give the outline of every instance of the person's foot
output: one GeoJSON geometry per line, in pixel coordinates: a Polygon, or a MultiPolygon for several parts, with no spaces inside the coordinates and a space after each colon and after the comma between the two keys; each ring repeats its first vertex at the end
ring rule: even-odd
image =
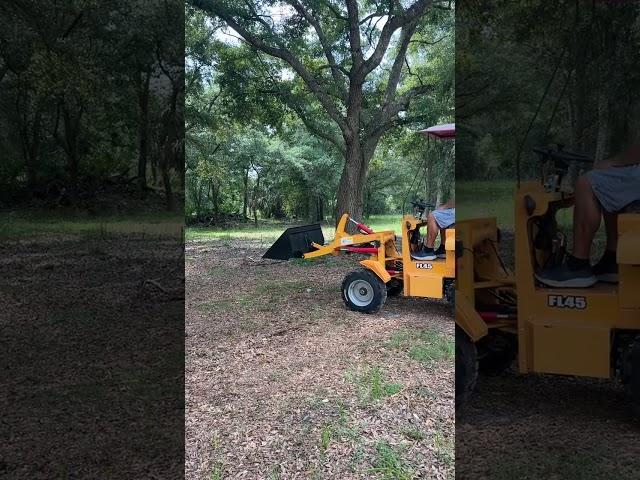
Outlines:
{"type": "Polygon", "coordinates": [[[535,274],[535,278],[540,282],[547,286],[558,288],[585,288],[593,286],[598,281],[590,265],[588,260],[580,259],[570,256],[562,265],[539,271],[535,274]]]}
{"type": "Polygon", "coordinates": [[[598,281],[610,283],[618,283],[618,266],[616,258],[616,252],[614,251],[606,250],[602,257],[592,268],[595,275],[598,281]]]}
{"type": "Polygon", "coordinates": [[[433,248],[424,247],[417,251],[411,253],[411,257],[416,260],[427,260],[425,261],[436,260],[437,256],[433,248]]]}
{"type": "Polygon", "coordinates": [[[444,244],[440,244],[440,245],[435,251],[436,257],[442,259],[446,258],[446,252],[444,244]]]}

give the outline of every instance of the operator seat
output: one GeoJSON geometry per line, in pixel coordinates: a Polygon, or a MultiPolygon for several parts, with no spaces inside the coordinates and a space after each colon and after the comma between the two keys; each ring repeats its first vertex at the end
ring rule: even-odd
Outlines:
{"type": "Polygon", "coordinates": [[[622,213],[640,213],[640,200],[638,200],[631,203],[625,207],[622,211],[622,213]]]}

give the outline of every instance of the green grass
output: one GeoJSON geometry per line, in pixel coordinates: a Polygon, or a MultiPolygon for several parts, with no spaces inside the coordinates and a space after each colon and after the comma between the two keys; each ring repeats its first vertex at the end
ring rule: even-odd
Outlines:
{"type": "Polygon", "coordinates": [[[382,475],[381,479],[388,480],[412,480],[414,473],[410,466],[402,457],[401,452],[384,441],[381,441],[376,444],[376,455],[373,462],[374,468],[370,469],[370,473],[377,473],[382,475]]]}
{"type": "Polygon", "coordinates": [[[0,223],[3,227],[0,232],[0,239],[20,239],[56,235],[108,236],[113,235],[145,235],[161,237],[178,237],[182,235],[183,221],[182,216],[171,212],[147,212],[122,215],[91,216],[82,212],[77,213],[41,210],[32,210],[24,211],[0,211],[0,223]]]}
{"type": "Polygon", "coordinates": [[[324,454],[328,448],[330,444],[333,432],[333,428],[332,425],[325,425],[322,430],[321,434],[320,449],[322,454],[324,454]]]}
{"type": "MultiPolygon", "coordinates": [[[[496,217],[498,227],[512,229],[514,225],[514,210],[513,197],[516,186],[515,180],[498,180],[494,181],[456,181],[456,220],[489,217],[496,217]]],[[[563,227],[570,227],[572,223],[573,208],[560,210],[557,216],[559,224],[563,227]]]]}
{"type": "Polygon", "coordinates": [[[215,462],[212,468],[211,474],[210,476],[210,480],[222,480],[224,477],[224,467],[222,463],[220,462],[215,462]]]}
{"type": "Polygon", "coordinates": [[[454,443],[451,438],[443,436],[440,432],[436,431],[433,438],[435,450],[435,455],[438,460],[442,463],[448,466],[452,466],[455,462],[455,447],[454,443]]]}
{"type": "Polygon", "coordinates": [[[407,438],[411,440],[418,441],[424,440],[426,437],[425,433],[420,429],[416,427],[410,427],[402,430],[402,434],[407,438]]]}
{"type": "Polygon", "coordinates": [[[408,330],[401,330],[394,333],[389,341],[389,347],[395,350],[400,350],[405,352],[412,359],[430,365],[442,361],[452,361],[455,354],[455,347],[454,340],[435,331],[426,329],[412,331],[408,330]]]}
{"type": "Polygon", "coordinates": [[[404,387],[400,384],[386,381],[381,368],[376,366],[367,368],[362,372],[355,372],[351,370],[346,373],[347,380],[351,381],[356,387],[358,398],[363,404],[375,402],[396,394],[404,387]]]}
{"type": "Polygon", "coordinates": [[[513,194],[516,186],[515,181],[505,180],[497,181],[456,181],[456,220],[485,217],[497,217],[498,225],[506,227],[512,227],[514,223],[513,216],[513,194]]]}
{"type": "MultiPolygon", "coordinates": [[[[285,222],[270,220],[260,220],[257,227],[251,222],[241,225],[235,225],[231,227],[187,227],[185,236],[187,240],[212,241],[251,240],[258,240],[265,243],[270,243],[276,240],[287,227],[316,222],[285,222]]],[[[373,215],[363,221],[375,231],[390,230],[396,231],[399,235],[400,227],[401,215],[373,215]]],[[[333,239],[335,230],[333,225],[330,221],[323,224],[322,228],[325,239],[328,240],[333,239]]]]}

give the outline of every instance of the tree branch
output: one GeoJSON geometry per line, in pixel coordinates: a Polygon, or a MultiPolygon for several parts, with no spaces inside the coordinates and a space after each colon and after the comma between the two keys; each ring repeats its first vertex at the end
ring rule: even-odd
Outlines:
{"type": "MultiPolygon", "coordinates": [[[[344,117],[339,111],[328,93],[324,91],[314,76],[310,73],[293,53],[282,45],[277,36],[270,29],[268,32],[273,39],[278,43],[277,47],[268,44],[259,37],[240,24],[226,9],[220,0],[192,0],[193,5],[207,13],[218,16],[244,38],[242,39],[258,50],[284,61],[289,64],[302,79],[327,112],[332,119],[337,123],[341,130],[345,131],[347,127],[344,117]]],[[[264,19],[259,22],[265,25],[264,19]]]]}
{"type": "Polygon", "coordinates": [[[345,70],[338,66],[332,51],[332,46],[328,40],[318,20],[314,17],[313,12],[308,12],[298,0],[287,0],[288,3],[302,16],[312,25],[317,35],[323,50],[331,68],[331,74],[341,94],[346,98],[346,92],[344,88],[344,83],[340,73],[345,74],[345,70]]]}
{"type": "Polygon", "coordinates": [[[346,0],[348,14],[349,32],[349,38],[352,61],[352,72],[357,71],[362,63],[363,58],[359,25],[359,16],[357,0],[346,0]]]}
{"type": "Polygon", "coordinates": [[[357,78],[363,81],[369,73],[373,70],[380,64],[389,45],[392,36],[395,31],[400,28],[411,22],[417,21],[427,10],[432,4],[434,0],[418,0],[401,14],[389,18],[383,28],[379,39],[375,49],[369,58],[365,60],[356,73],[357,78]]]}

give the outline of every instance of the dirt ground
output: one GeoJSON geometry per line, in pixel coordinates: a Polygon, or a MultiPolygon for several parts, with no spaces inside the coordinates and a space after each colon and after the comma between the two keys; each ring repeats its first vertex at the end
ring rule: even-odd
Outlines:
{"type": "Polygon", "coordinates": [[[180,239],[155,239],[149,236],[97,235],[61,235],[0,242],[0,327],[2,375],[0,381],[0,477],[39,479],[64,478],[179,478],[183,468],[183,313],[184,301],[171,295],[171,291],[181,289],[182,249],[180,239]],[[156,280],[169,294],[144,284],[147,279],[156,280]]]}
{"type": "Polygon", "coordinates": [[[454,326],[449,306],[444,302],[391,297],[379,314],[368,315],[347,311],[339,295],[343,276],[357,266],[357,256],[279,263],[259,258],[268,246],[257,241],[228,239],[188,242],[186,248],[186,474],[188,479],[371,479],[454,478],[454,326]]]}
{"type": "MultiPolygon", "coordinates": [[[[463,480],[512,480],[565,479],[570,480],[637,479],[640,468],[640,419],[633,417],[631,406],[622,388],[613,382],[582,378],[547,375],[519,375],[516,362],[502,374],[490,376],[481,374],[468,404],[456,420],[456,478],[463,480]]],[[[501,254],[509,268],[513,269],[513,231],[503,229],[503,241],[500,247],[501,254]]],[[[597,260],[604,247],[603,238],[598,238],[593,253],[593,261],[597,260]]]]}
{"type": "Polygon", "coordinates": [[[570,377],[532,375],[523,377],[517,374],[514,365],[511,370],[497,376],[480,376],[476,388],[466,409],[456,420],[456,478],[464,480],[553,479],[622,479],[637,479],[640,468],[640,420],[632,417],[630,405],[622,389],[610,382],[570,377]]]}

